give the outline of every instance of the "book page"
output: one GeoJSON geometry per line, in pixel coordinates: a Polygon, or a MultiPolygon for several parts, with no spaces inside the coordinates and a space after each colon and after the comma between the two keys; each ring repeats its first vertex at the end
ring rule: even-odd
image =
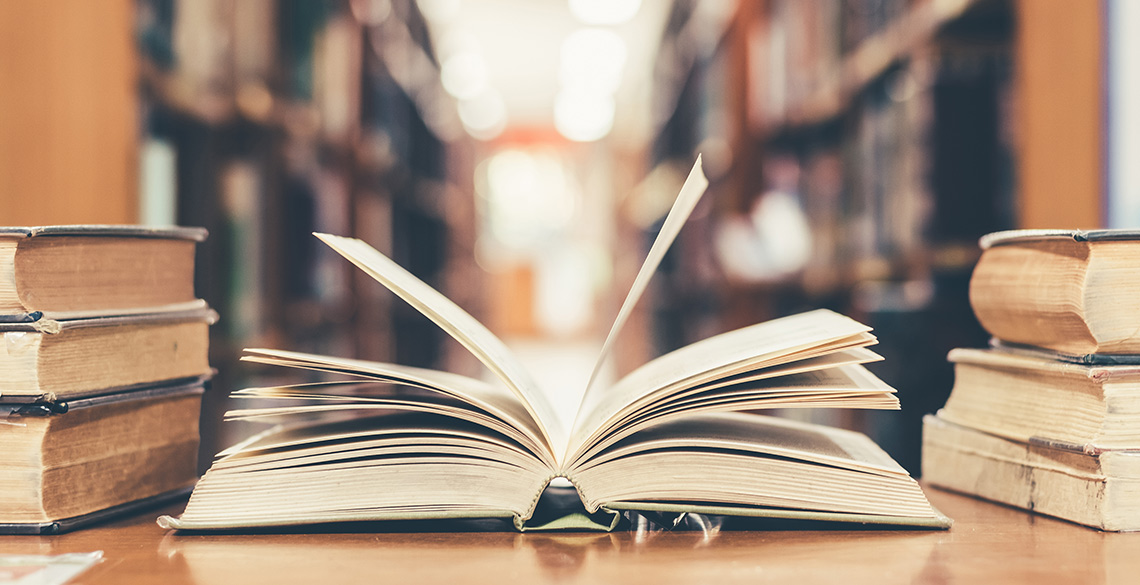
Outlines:
{"type": "Polygon", "coordinates": [[[295,427],[276,427],[222,453],[199,482],[181,518],[161,517],[160,525],[178,528],[227,528],[371,520],[405,520],[439,518],[523,516],[549,479],[550,469],[513,442],[484,427],[443,416],[420,413],[400,413],[295,427]]]}
{"type": "Polygon", "coordinates": [[[567,441],[568,431],[540,388],[505,344],[482,324],[456,304],[366,243],[358,239],[318,233],[316,236],[435,323],[470,351],[501,380],[519,399],[541,429],[545,438],[555,453],[561,453],[567,441]]]}
{"type": "Polygon", "coordinates": [[[851,339],[855,346],[871,344],[875,337],[868,335],[869,328],[851,319],[828,310],[817,310],[754,325],[708,338],[664,355],[635,370],[603,392],[593,392],[587,395],[571,436],[571,447],[579,455],[589,441],[600,436],[634,405],[650,402],[659,397],[695,384],[706,383],[721,375],[732,375],[746,368],[781,364],[847,348],[846,340],[851,339]]]}
{"type": "Polygon", "coordinates": [[[609,446],[649,427],[700,413],[734,411],[756,411],[778,408],[848,408],[898,410],[900,405],[893,388],[873,375],[861,365],[846,365],[829,369],[793,374],[690,394],[686,392],[663,398],[624,416],[618,424],[611,425],[606,433],[600,434],[591,441],[589,449],[575,457],[575,461],[588,460],[609,446]]]}
{"type": "MultiPolygon", "coordinates": [[[[544,444],[540,427],[518,399],[506,388],[477,379],[442,371],[378,362],[271,349],[246,349],[242,361],[328,372],[405,386],[411,388],[420,388],[459,399],[504,421],[517,428],[539,445],[544,444]]],[[[239,396],[250,393],[260,393],[261,388],[235,391],[232,396],[239,396]]],[[[355,394],[354,399],[366,399],[365,395],[355,394]]],[[[387,395],[381,391],[373,391],[378,395],[387,395]]],[[[331,388],[326,387],[325,394],[332,392],[331,388]]],[[[396,396],[402,392],[391,392],[396,396]]],[[[543,446],[544,452],[550,448],[543,446]]]]}
{"type": "MultiPolygon", "coordinates": [[[[607,336],[586,387],[583,399],[583,405],[591,401],[590,395],[599,391],[595,389],[598,375],[607,361],[614,342],[628,320],[634,307],[646,289],[650,279],[708,186],[708,181],[703,172],[701,157],[698,155],[697,159],[682,187],[632,285],[607,336]]],[[[579,417],[583,410],[579,407],[579,417]]]]}
{"type": "Polygon", "coordinates": [[[930,505],[917,482],[870,439],[859,433],[753,414],[710,414],[692,416],[645,430],[568,470],[567,477],[579,487],[588,510],[617,503],[636,509],[643,502],[658,502],[673,510],[743,506],[763,516],[765,508],[937,520],[940,516],[930,505]]]}
{"type": "Polygon", "coordinates": [[[640,452],[672,448],[691,448],[698,447],[751,452],[794,459],[883,475],[909,477],[908,473],[868,438],[856,432],[776,417],[738,413],[718,413],[697,415],[655,426],[614,445],[603,454],[585,463],[583,468],[592,466],[640,452]]]}
{"type": "Polygon", "coordinates": [[[231,410],[225,413],[224,420],[242,420],[266,423],[293,424],[307,419],[326,420],[329,414],[344,417],[357,417],[378,412],[405,411],[430,413],[470,422],[502,434],[526,448],[528,452],[548,466],[553,467],[555,463],[540,435],[528,433],[499,413],[489,411],[464,399],[432,390],[406,387],[379,381],[353,381],[322,382],[273,387],[248,388],[231,393],[230,397],[236,399],[254,399],[261,403],[269,400],[278,405],[231,410]]]}

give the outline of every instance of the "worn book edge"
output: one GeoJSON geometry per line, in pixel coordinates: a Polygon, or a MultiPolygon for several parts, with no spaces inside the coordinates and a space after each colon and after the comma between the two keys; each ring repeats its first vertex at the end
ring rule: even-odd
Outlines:
{"type": "Polygon", "coordinates": [[[998,231],[982,236],[979,241],[979,246],[984,250],[994,246],[1027,242],[1036,240],[1051,239],[1068,239],[1080,242],[1110,240],[1133,240],[1140,239],[1140,230],[1124,228],[1122,229],[1082,230],[1050,229],[1026,229],[998,231]]]}
{"type": "Polygon", "coordinates": [[[26,313],[0,314],[0,332],[9,331],[32,331],[48,333],[55,333],[68,328],[117,325],[130,323],[143,322],[205,320],[212,324],[218,320],[218,314],[210,309],[203,298],[185,302],[151,307],[142,307],[104,311],[81,311],[53,312],[35,311],[26,313]]]}
{"type": "Polygon", "coordinates": [[[121,504],[97,511],[73,517],[40,523],[0,523],[0,535],[49,535],[60,534],[122,516],[126,516],[184,498],[192,491],[193,483],[164,493],[121,504]]]}
{"type": "Polygon", "coordinates": [[[1005,341],[997,338],[991,338],[990,347],[995,350],[1046,360],[1060,361],[1073,364],[1089,366],[1140,366],[1140,354],[1112,354],[1100,353],[1078,354],[1065,353],[1039,347],[1005,341]]]}
{"type": "Polygon", "coordinates": [[[197,242],[204,241],[209,233],[205,228],[198,227],[123,225],[101,224],[76,224],[70,225],[0,227],[0,237],[13,237],[28,238],[44,236],[101,236],[191,240],[197,242]]]}

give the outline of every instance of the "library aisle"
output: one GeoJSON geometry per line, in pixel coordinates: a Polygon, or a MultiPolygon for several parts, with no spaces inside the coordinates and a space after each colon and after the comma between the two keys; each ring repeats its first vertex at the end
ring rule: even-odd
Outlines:
{"type": "MultiPolygon", "coordinates": [[[[269,428],[260,421],[222,422],[231,408],[276,406],[273,396],[237,401],[229,394],[244,388],[283,388],[335,379],[335,372],[243,362],[244,349],[265,348],[441,370],[492,381],[492,371],[443,330],[313,235],[325,233],[361,239],[487,326],[550,388],[558,413],[573,414],[608,330],[687,177],[699,156],[708,185],[631,315],[602,376],[612,381],[658,356],[711,336],[794,314],[826,308],[872,327],[882,359],[865,367],[897,396],[901,409],[778,408],[766,412],[865,434],[915,480],[922,471],[923,418],[944,406],[955,381],[950,349],[987,347],[992,340],[971,309],[970,284],[984,234],[1018,228],[1100,229],[1140,227],[1140,1],[1125,0],[129,0],[0,1],[0,219],[11,226],[114,224],[205,228],[193,265],[194,296],[209,306],[208,361],[213,374],[201,398],[199,476],[221,451],[269,428]]],[[[945,583],[1011,581],[1125,583],[1140,573],[1132,535],[1105,533],[927,487],[932,503],[957,521],[947,533],[758,524],[755,531],[517,534],[480,525],[391,524],[212,535],[166,533],[153,524],[156,510],[57,537],[2,537],[2,554],[104,553],[79,583],[238,582],[393,580],[579,582],[766,580],[945,583]]],[[[728,398],[675,384],[677,404],[652,404],[663,417],[693,406],[738,410],[761,382],[750,378],[728,398]]],[[[384,388],[420,407],[431,400],[392,383],[384,388]]],[[[32,313],[0,319],[15,333],[32,313]]]]}

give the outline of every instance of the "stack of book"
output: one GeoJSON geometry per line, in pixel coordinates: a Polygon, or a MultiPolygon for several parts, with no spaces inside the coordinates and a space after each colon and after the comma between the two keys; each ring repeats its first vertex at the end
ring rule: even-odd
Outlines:
{"type": "Polygon", "coordinates": [[[1091,231],[1021,230],[988,235],[981,240],[983,252],[971,280],[970,301],[979,321],[994,338],[990,349],[954,349],[949,356],[955,367],[955,384],[944,408],[924,420],[923,475],[928,483],[1106,530],[1140,530],[1140,232],[1117,230],[1091,231]]]}
{"type": "Polygon", "coordinates": [[[196,243],[205,237],[205,230],[188,228],[155,229],[123,226],[60,226],[40,228],[0,228],[0,533],[54,533],[186,492],[197,478],[198,420],[204,384],[211,372],[208,360],[208,327],[217,317],[194,293],[194,258],[196,243]]]}

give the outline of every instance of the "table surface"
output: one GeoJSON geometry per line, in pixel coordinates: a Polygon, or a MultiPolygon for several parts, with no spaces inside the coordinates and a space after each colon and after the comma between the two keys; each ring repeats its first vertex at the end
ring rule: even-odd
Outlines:
{"type": "Polygon", "coordinates": [[[183,583],[503,583],[705,583],[794,581],[798,584],[843,582],[852,585],[863,583],[1140,583],[1140,534],[1111,534],[928,487],[931,502],[956,521],[950,531],[798,530],[589,534],[577,533],[520,534],[509,532],[328,531],[320,534],[175,534],[160,529],[153,521],[158,513],[178,513],[180,505],[60,536],[0,536],[0,554],[40,554],[103,551],[104,559],[71,582],[84,584],[183,583]]]}

